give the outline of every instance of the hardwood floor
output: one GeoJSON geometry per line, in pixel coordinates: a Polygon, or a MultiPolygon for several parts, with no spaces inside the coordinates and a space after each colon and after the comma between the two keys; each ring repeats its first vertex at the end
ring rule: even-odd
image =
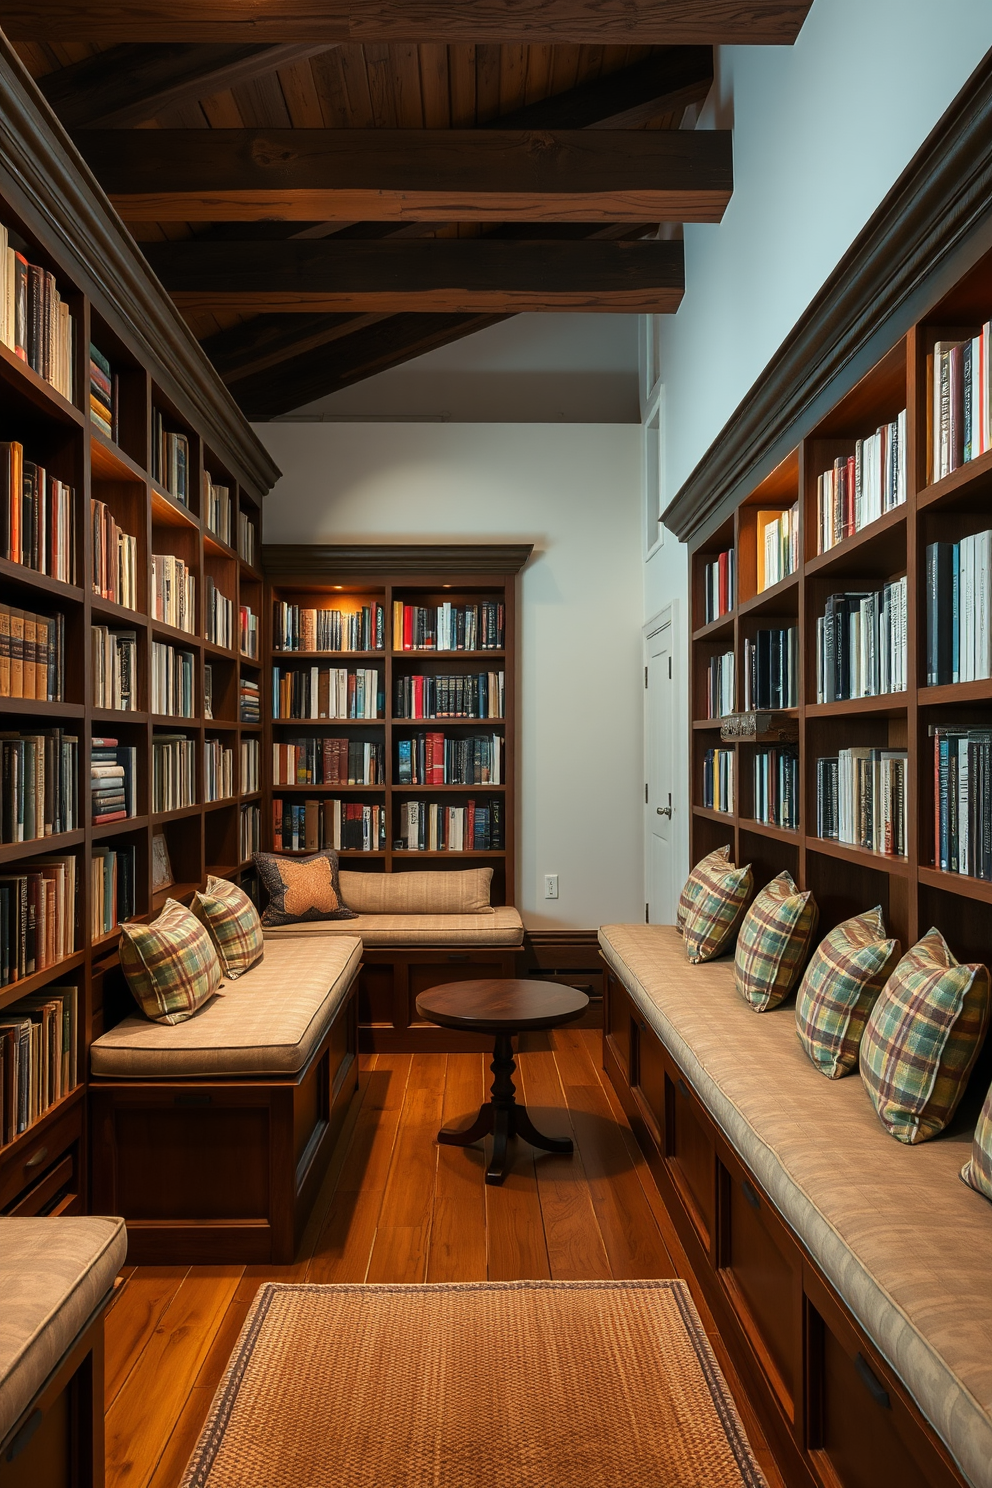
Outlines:
{"type": "MultiPolygon", "coordinates": [[[[572,1158],[539,1153],[519,1142],[512,1172],[501,1187],[485,1187],[483,1150],[438,1146],[434,1139],[440,1124],[466,1124],[483,1099],[489,1075],[482,1055],[369,1056],[362,1061],[361,1085],[295,1264],[291,1266],[126,1267],[106,1321],[107,1488],[176,1488],[255,1293],[266,1280],[298,1280],[312,1282],[647,1278],[686,1274],[678,1241],[632,1133],[601,1069],[599,1032],[567,1029],[523,1039],[517,1084],[538,1125],[552,1135],[572,1135],[577,1146],[572,1158]]],[[[699,1308],[770,1487],[782,1482],[705,1309],[699,1308]]]]}

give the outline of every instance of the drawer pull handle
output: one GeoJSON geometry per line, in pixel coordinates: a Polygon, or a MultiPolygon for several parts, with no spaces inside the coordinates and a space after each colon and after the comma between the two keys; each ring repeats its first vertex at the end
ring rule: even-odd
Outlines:
{"type": "Polygon", "coordinates": [[[751,1207],[756,1210],[760,1209],[761,1203],[760,1196],[747,1179],[742,1179],[741,1184],[743,1193],[746,1200],[751,1207]]]}
{"type": "Polygon", "coordinates": [[[888,1410],[892,1409],[889,1395],[861,1353],[857,1352],[854,1362],[856,1370],[862,1382],[877,1405],[888,1410]]]}
{"type": "Polygon", "coordinates": [[[448,962],[465,962],[469,960],[469,956],[468,953],[448,953],[447,958],[448,962]]]}
{"type": "Polygon", "coordinates": [[[212,1105],[212,1095],[204,1093],[177,1094],[174,1098],[174,1105],[184,1107],[204,1107],[212,1105]]]}
{"type": "Polygon", "coordinates": [[[34,1152],[30,1158],[25,1161],[24,1166],[24,1171],[29,1171],[41,1165],[46,1159],[48,1155],[48,1150],[47,1146],[43,1146],[34,1152]]]}
{"type": "Polygon", "coordinates": [[[690,1097],[690,1090],[686,1083],[682,1078],[678,1078],[677,1081],[678,1090],[683,1097],[687,1099],[690,1097]]]}

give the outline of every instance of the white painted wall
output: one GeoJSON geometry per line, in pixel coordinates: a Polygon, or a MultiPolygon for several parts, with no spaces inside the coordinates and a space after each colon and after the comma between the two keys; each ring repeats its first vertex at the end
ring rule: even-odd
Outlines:
{"type": "Polygon", "coordinates": [[[642,809],[640,428],[636,425],[376,424],[266,423],[256,429],[285,474],[264,504],[264,537],[274,543],[393,541],[530,541],[536,549],[521,577],[519,732],[518,906],[529,927],[588,927],[643,918],[642,809]],[[542,876],[550,871],[560,874],[560,899],[544,900],[542,876]]]}

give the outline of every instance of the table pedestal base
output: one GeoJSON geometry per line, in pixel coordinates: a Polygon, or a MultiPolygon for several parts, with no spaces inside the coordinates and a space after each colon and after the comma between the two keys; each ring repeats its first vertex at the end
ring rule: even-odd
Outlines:
{"type": "Polygon", "coordinates": [[[442,1129],[437,1136],[438,1143],[466,1146],[493,1134],[493,1152],[486,1174],[486,1184],[500,1185],[509,1171],[508,1144],[510,1137],[519,1136],[532,1145],[547,1151],[569,1154],[574,1150],[571,1139],[552,1138],[544,1135],[535,1128],[525,1108],[516,1102],[513,1078],[515,1067],[511,1035],[496,1035],[491,1070],[494,1076],[490,1100],[481,1107],[477,1119],[465,1130],[442,1129]]]}

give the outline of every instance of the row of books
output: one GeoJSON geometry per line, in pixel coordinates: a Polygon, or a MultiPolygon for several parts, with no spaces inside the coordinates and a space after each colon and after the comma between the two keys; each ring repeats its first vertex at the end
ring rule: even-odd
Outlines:
{"type": "Polygon", "coordinates": [[[505,643],[505,606],[499,601],[485,601],[475,604],[458,605],[447,601],[435,606],[415,606],[396,600],[393,605],[394,650],[429,650],[444,651],[502,649],[505,643]]]}
{"type": "Polygon", "coordinates": [[[61,701],[64,696],[64,658],[65,646],[64,615],[60,612],[52,616],[44,616],[0,603],[0,696],[48,701],[61,701]]]}
{"type": "Polygon", "coordinates": [[[703,759],[702,782],[702,805],[707,809],[729,813],[733,813],[735,796],[735,750],[716,747],[706,751],[703,759]]]}
{"type": "Polygon", "coordinates": [[[203,500],[202,513],[207,529],[228,546],[232,546],[232,504],[230,488],[225,485],[215,484],[209,472],[203,471],[203,500]]]}
{"type": "Polygon", "coordinates": [[[229,650],[234,648],[234,604],[219,589],[209,574],[205,579],[204,590],[204,631],[206,639],[216,645],[229,650]]]}
{"type": "Polygon", "coordinates": [[[935,865],[943,871],[963,874],[988,881],[992,878],[992,729],[931,726],[930,732],[933,740],[935,865]]]}
{"type": "Polygon", "coordinates": [[[385,647],[385,610],[380,603],[373,601],[351,612],[333,608],[308,608],[276,601],[273,607],[273,649],[284,651],[382,651],[385,647]]]}
{"type": "Polygon", "coordinates": [[[816,623],[817,701],[823,703],[904,691],[907,685],[908,647],[907,602],[907,580],[905,576],[876,589],[830,595],[826,602],[824,615],[816,623]]]}
{"type": "Polygon", "coordinates": [[[504,848],[503,825],[503,803],[500,797],[477,801],[471,800],[464,806],[448,806],[442,803],[418,800],[402,803],[400,807],[400,840],[396,845],[402,851],[498,851],[504,848]]]}
{"type": "Polygon", "coordinates": [[[75,505],[73,488],[36,463],[25,459],[23,446],[18,441],[0,442],[0,556],[68,584],[75,584],[76,562],[75,505]]]}
{"type": "Polygon", "coordinates": [[[253,568],[256,564],[256,532],[255,525],[247,514],[239,511],[238,516],[238,541],[237,545],[239,556],[253,568]]]}
{"type": "Polygon", "coordinates": [[[930,479],[935,482],[992,448],[992,322],[987,322],[977,336],[957,340],[949,339],[936,342],[928,364],[930,390],[930,479]]]}
{"type": "Polygon", "coordinates": [[[743,674],[744,710],[786,709],[799,706],[799,657],[798,628],[793,626],[758,629],[753,638],[745,636],[743,648],[743,674]]]}
{"type": "Polygon", "coordinates": [[[190,456],[189,439],[185,434],[166,431],[164,417],[160,409],[152,408],[152,478],[165,490],[181,504],[188,506],[190,490],[190,456]]]}
{"type": "Polygon", "coordinates": [[[341,738],[321,737],[306,737],[273,744],[273,785],[380,785],[385,783],[384,743],[341,738]]]}
{"type": "Polygon", "coordinates": [[[181,734],[154,734],[152,744],[152,812],[157,813],[168,812],[195,805],[197,801],[196,788],[196,741],[181,734]]]}
{"type": "Polygon", "coordinates": [[[258,724],[260,720],[260,685],[258,681],[241,676],[239,680],[239,721],[246,724],[258,724]]]}
{"type": "Polygon", "coordinates": [[[240,741],[241,762],[241,790],[244,795],[258,792],[261,788],[260,765],[260,741],[256,738],[245,738],[240,741]]]}
{"type": "Polygon", "coordinates": [[[760,510],[756,512],[756,593],[762,593],[798,570],[800,562],[799,545],[799,505],[797,501],[791,508],[784,510],[760,510]]]}
{"type": "Polygon", "coordinates": [[[207,739],[204,744],[204,801],[208,803],[232,797],[235,792],[233,747],[223,745],[221,741],[216,739],[207,739]]]}
{"type": "Polygon", "coordinates": [[[323,719],[346,718],[375,720],[383,715],[384,700],[382,675],[376,670],[364,668],[355,669],[318,667],[285,669],[275,666],[272,673],[273,693],[273,719],[323,719]]]}
{"type": "Polygon", "coordinates": [[[763,824],[793,830],[798,827],[800,790],[799,761],[798,750],[791,746],[776,746],[756,749],[753,763],[753,805],[754,819],[763,824]]]}
{"type": "Polygon", "coordinates": [[[258,803],[250,803],[241,805],[239,816],[239,842],[240,862],[249,862],[254,853],[261,849],[261,809],[258,803]]]}
{"type": "Polygon", "coordinates": [[[101,432],[114,442],[118,443],[118,417],[119,383],[117,375],[113,373],[110,362],[91,341],[89,348],[89,383],[88,390],[90,417],[101,432]]]}
{"type": "Polygon", "coordinates": [[[155,714],[191,718],[196,716],[195,659],[194,653],[182,650],[167,643],[152,641],[151,648],[150,711],[155,714]]]}
{"type": "Polygon", "coordinates": [[[18,250],[16,236],[0,223],[0,263],[4,272],[3,293],[0,297],[0,340],[68,401],[72,403],[74,393],[73,364],[75,322],[59,293],[54,273],[28,261],[25,251],[18,250]]]}
{"type": "Polygon", "coordinates": [[[76,860],[74,855],[33,858],[30,869],[15,869],[0,876],[0,988],[53,966],[73,953],[75,946],[76,882],[76,860]]]}
{"type": "Polygon", "coordinates": [[[183,560],[170,554],[160,555],[152,554],[151,606],[151,617],[192,634],[196,630],[195,575],[183,560]]]}
{"type": "Polygon", "coordinates": [[[707,666],[707,718],[721,718],[735,711],[735,659],[733,650],[710,657],[707,666]]]}
{"type": "Polygon", "coordinates": [[[73,985],[54,985],[23,998],[0,1015],[0,1139],[6,1144],[36,1123],[53,1106],[71,1092],[77,1084],[78,1056],[78,988],[73,985]]]}
{"type": "Polygon", "coordinates": [[[505,714],[505,673],[501,670],[463,675],[400,676],[394,680],[394,717],[408,719],[461,718],[503,718],[505,714]]]}
{"type": "Polygon", "coordinates": [[[839,750],[837,756],[818,759],[816,763],[817,800],[817,835],[887,855],[905,856],[907,849],[906,814],[906,791],[907,751],[903,749],[853,747],[839,750]]]}
{"type": "Polygon", "coordinates": [[[824,553],[906,501],[906,464],[907,456],[906,411],[902,410],[894,421],[881,425],[873,436],[857,440],[853,454],[835,459],[833,466],[817,479],[817,553],[824,553]]]}
{"type": "Polygon", "coordinates": [[[92,557],[92,591],[105,599],[132,609],[137,609],[137,540],[118,525],[106,503],[91,498],[92,557]]]}
{"type": "Polygon", "coordinates": [[[499,785],[504,783],[505,740],[502,735],[446,736],[442,731],[415,735],[397,742],[397,783],[405,785],[499,785]]]}
{"type": "Polygon", "coordinates": [[[212,721],[214,717],[213,698],[213,663],[204,660],[202,667],[202,693],[203,719],[212,721]]]}
{"type": "Polygon", "coordinates": [[[252,658],[257,658],[259,654],[259,617],[246,605],[240,605],[239,610],[239,648],[242,655],[252,658]]]}
{"type": "Polygon", "coordinates": [[[927,617],[927,684],[932,686],[984,679],[992,674],[992,531],[984,531],[964,538],[957,542],[935,542],[926,548],[927,617]]]}
{"type": "Polygon", "coordinates": [[[134,630],[114,630],[107,626],[96,624],[91,627],[94,687],[94,707],[130,711],[138,710],[137,636],[134,630]]]}
{"type": "Polygon", "coordinates": [[[736,554],[733,548],[720,552],[717,558],[703,567],[704,623],[708,624],[732,610],[736,603],[736,554]]]}
{"type": "Polygon", "coordinates": [[[133,844],[112,848],[102,844],[94,846],[91,861],[91,931],[93,939],[97,940],[109,934],[119,925],[134,915],[136,906],[135,894],[136,882],[136,848],[133,844]]]}
{"type": "Polygon", "coordinates": [[[5,843],[28,841],[76,830],[78,819],[78,738],[58,727],[30,734],[0,733],[0,841],[5,843]]]}
{"type": "Polygon", "coordinates": [[[386,844],[386,811],[383,805],[365,805],[340,799],[293,801],[276,798],[273,802],[273,835],[275,851],[316,851],[326,847],[341,851],[382,851],[386,844]]]}
{"type": "Polygon", "coordinates": [[[94,826],[136,816],[137,747],[123,744],[115,737],[100,736],[91,739],[91,819],[94,826]]]}

